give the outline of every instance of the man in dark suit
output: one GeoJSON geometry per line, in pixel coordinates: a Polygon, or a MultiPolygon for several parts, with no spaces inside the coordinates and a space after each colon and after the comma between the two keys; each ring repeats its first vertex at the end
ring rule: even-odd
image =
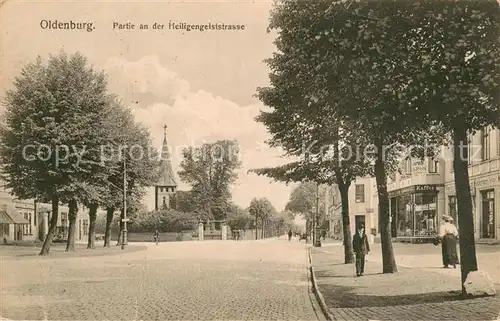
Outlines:
{"type": "Polygon", "coordinates": [[[355,262],[356,268],[356,274],[358,277],[364,274],[365,257],[369,252],[370,250],[367,236],[364,230],[364,225],[360,225],[356,233],[353,237],[353,250],[355,254],[356,258],[355,262]]]}

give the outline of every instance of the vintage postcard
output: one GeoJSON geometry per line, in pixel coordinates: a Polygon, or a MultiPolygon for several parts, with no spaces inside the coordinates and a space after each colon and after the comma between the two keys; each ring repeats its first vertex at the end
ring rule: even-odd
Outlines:
{"type": "Polygon", "coordinates": [[[0,7],[0,291],[0,320],[494,320],[500,317],[500,177],[500,9],[498,1],[390,0],[288,0],[60,1],[2,0],[0,7]]]}

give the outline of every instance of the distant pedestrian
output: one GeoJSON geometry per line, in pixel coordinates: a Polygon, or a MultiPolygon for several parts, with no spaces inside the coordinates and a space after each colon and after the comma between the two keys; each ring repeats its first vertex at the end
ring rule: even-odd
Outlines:
{"type": "Polygon", "coordinates": [[[370,249],[367,236],[364,229],[364,225],[359,225],[357,232],[353,237],[353,250],[355,254],[356,260],[355,258],[356,274],[358,277],[363,275],[364,273],[365,260],[365,256],[369,253],[370,249]]]}
{"type": "Polygon", "coordinates": [[[159,242],[159,231],[156,229],[153,237],[156,244],[157,246],[159,242]]]}
{"type": "Polygon", "coordinates": [[[456,264],[460,264],[459,263],[457,252],[457,243],[458,231],[456,227],[452,222],[452,218],[449,216],[443,216],[442,218],[444,222],[441,226],[439,235],[442,243],[442,254],[443,268],[448,268],[450,264],[456,269],[456,264]]]}
{"type": "Polygon", "coordinates": [[[288,240],[291,241],[292,235],[293,234],[291,230],[289,230],[288,233],[288,240]]]}

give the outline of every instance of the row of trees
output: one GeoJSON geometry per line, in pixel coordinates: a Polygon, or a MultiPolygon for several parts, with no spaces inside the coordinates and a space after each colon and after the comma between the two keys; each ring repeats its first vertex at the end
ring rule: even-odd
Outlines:
{"type": "Polygon", "coordinates": [[[140,203],[147,189],[159,179],[159,160],[157,150],[152,147],[149,131],[136,121],[130,111],[107,89],[106,73],[95,70],[80,53],[70,55],[62,52],[56,56],[50,56],[46,64],[40,58],[24,67],[6,95],[5,125],[0,132],[2,176],[12,194],[21,199],[34,199],[41,203],[51,203],[52,212],[48,233],[42,246],[41,255],[49,254],[52,240],[56,231],[60,204],[67,204],[69,208],[69,230],[66,251],[74,251],[76,220],[80,205],[87,207],[90,215],[88,242],[88,249],[94,248],[95,229],[98,207],[106,210],[105,246],[111,246],[111,230],[117,210],[121,213],[118,222],[119,236],[123,228],[123,189],[126,184],[127,210],[131,219],[130,230],[177,230],[191,227],[197,220],[227,220],[233,229],[244,229],[254,227],[257,216],[257,226],[264,230],[266,226],[282,226],[283,222],[274,216],[275,210],[270,206],[266,215],[260,213],[252,218],[249,210],[242,209],[232,203],[230,189],[237,177],[236,170],[241,166],[239,148],[236,141],[222,140],[184,149],[179,175],[182,181],[190,185],[192,190],[177,193],[172,201],[174,210],[147,213],[140,203]]]}
{"type": "Polygon", "coordinates": [[[345,253],[345,263],[352,263],[349,229],[348,187],[357,176],[375,175],[379,202],[379,218],[384,274],[397,272],[391,240],[387,185],[387,176],[397,169],[401,158],[433,156],[437,147],[448,143],[453,151],[460,237],[462,285],[470,271],[477,270],[467,159],[467,134],[488,126],[499,126],[500,34],[500,8],[496,0],[462,1],[423,0],[410,2],[393,0],[374,1],[296,1],[282,0],[277,2],[272,13],[270,27],[278,32],[275,43],[278,50],[267,62],[271,70],[269,87],[258,89],[258,98],[273,110],[259,114],[257,120],[265,125],[272,136],[270,145],[282,148],[297,161],[285,166],[255,170],[258,174],[289,182],[308,180],[318,183],[337,184],[341,195],[345,253]],[[424,141],[436,148],[415,148],[404,154],[394,146],[425,146],[424,141]],[[352,155],[353,148],[371,152],[352,155]]]}
{"type": "Polygon", "coordinates": [[[76,217],[81,204],[86,206],[90,213],[88,248],[94,248],[94,230],[98,207],[106,209],[107,221],[105,246],[110,246],[110,232],[114,214],[117,209],[122,209],[124,180],[124,171],[126,171],[127,196],[130,212],[136,208],[145,191],[145,187],[152,185],[158,176],[156,150],[152,148],[148,129],[135,122],[132,114],[107,88],[106,73],[95,70],[80,53],[69,55],[62,52],[56,56],[51,56],[45,64],[39,56],[35,62],[27,64],[13,83],[13,87],[6,95],[5,125],[0,132],[0,155],[2,175],[13,195],[21,199],[35,199],[39,202],[52,204],[52,213],[48,233],[44,241],[40,254],[48,255],[56,228],[60,204],[67,204],[69,208],[69,231],[66,251],[75,251],[75,239],[76,217]],[[137,146],[132,150],[127,148],[131,146],[137,146]]]}
{"type": "MultiPolygon", "coordinates": [[[[277,212],[268,199],[264,198],[259,199],[255,198],[251,202],[248,208],[246,209],[232,203],[224,214],[224,219],[231,230],[256,230],[256,238],[264,238],[283,234],[290,229],[294,228],[293,218],[295,217],[291,211],[277,212]]],[[[161,232],[180,232],[186,230],[195,230],[201,218],[199,215],[193,212],[186,212],[176,208],[172,209],[147,212],[146,211],[134,213],[130,218],[131,222],[128,228],[129,232],[149,232],[157,230],[161,232]]],[[[114,223],[117,226],[118,221],[114,223]]]]}

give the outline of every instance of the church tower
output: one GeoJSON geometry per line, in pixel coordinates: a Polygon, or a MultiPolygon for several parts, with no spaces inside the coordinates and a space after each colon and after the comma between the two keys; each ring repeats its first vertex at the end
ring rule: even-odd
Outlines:
{"type": "Polygon", "coordinates": [[[172,196],[175,194],[177,186],[174,177],[171,161],[169,149],[166,132],[167,127],[165,124],[164,129],[164,137],[161,154],[160,169],[160,176],[159,180],[155,185],[155,210],[167,209],[171,209],[171,204],[172,196]]]}

